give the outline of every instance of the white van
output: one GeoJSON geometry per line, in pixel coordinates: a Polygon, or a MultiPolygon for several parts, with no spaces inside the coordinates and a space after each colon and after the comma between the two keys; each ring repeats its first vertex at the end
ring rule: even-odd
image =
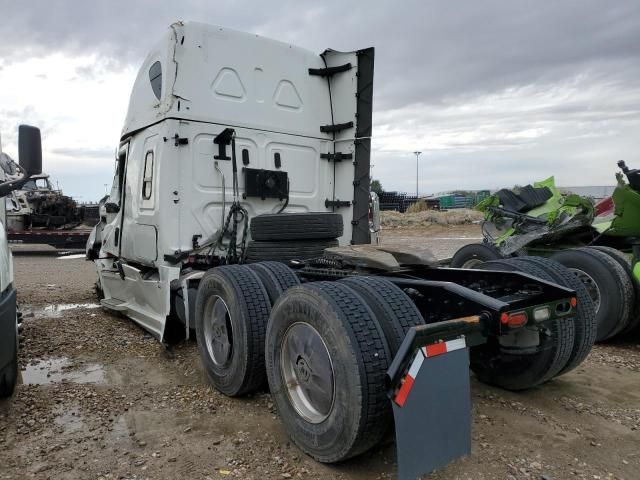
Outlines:
{"type": "MultiPolygon", "coordinates": [[[[0,169],[0,198],[2,202],[0,206],[0,369],[0,397],[6,397],[12,395],[17,380],[18,368],[18,354],[20,321],[17,310],[16,289],[14,283],[12,258],[7,239],[5,198],[13,191],[19,189],[32,177],[41,173],[41,144],[40,131],[34,127],[22,125],[19,128],[19,159],[21,171],[11,179],[7,180],[4,170],[0,169]]],[[[0,144],[0,155],[2,150],[0,144]]]]}

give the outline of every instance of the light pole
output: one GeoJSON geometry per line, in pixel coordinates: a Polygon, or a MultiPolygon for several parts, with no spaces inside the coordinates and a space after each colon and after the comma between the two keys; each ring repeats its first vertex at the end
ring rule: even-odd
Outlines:
{"type": "Polygon", "coordinates": [[[413,152],[416,156],[416,197],[420,196],[419,195],[418,188],[418,177],[419,179],[418,165],[419,155],[423,152],[419,151],[415,151],[413,152]]]}

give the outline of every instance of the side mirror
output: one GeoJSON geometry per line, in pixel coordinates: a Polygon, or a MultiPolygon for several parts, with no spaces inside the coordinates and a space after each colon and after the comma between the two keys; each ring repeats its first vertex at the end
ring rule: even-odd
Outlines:
{"type": "Polygon", "coordinates": [[[116,203],[112,202],[108,202],[104,204],[106,213],[118,213],[120,209],[120,208],[116,203]]]}
{"type": "Polygon", "coordinates": [[[19,125],[19,132],[18,144],[19,156],[19,164],[28,177],[42,173],[42,158],[41,135],[40,130],[35,127],[27,125],[19,125]]]}

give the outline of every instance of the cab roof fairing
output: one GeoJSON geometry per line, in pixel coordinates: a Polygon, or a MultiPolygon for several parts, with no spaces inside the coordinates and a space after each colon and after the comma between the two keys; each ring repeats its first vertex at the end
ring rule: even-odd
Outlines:
{"type": "Polygon", "coordinates": [[[326,86],[326,79],[308,76],[308,68],[325,68],[322,56],[311,51],[257,35],[197,22],[178,22],[173,24],[145,59],[134,82],[121,140],[144,128],[169,118],[198,121],[280,132],[329,139],[319,132],[319,125],[331,123],[328,98],[320,98],[318,86],[313,82],[322,82],[326,86]],[[223,105],[213,92],[215,79],[228,67],[237,73],[243,93],[234,105],[223,105]],[[291,83],[302,101],[300,109],[273,108],[278,80],[291,83]],[[162,76],[161,99],[157,99],[152,90],[149,78],[149,70],[156,61],[161,62],[162,76]],[[252,77],[256,70],[264,71],[266,82],[274,91],[268,91],[262,100],[256,97],[252,77]]]}
{"type": "Polygon", "coordinates": [[[168,89],[167,84],[170,78],[175,79],[176,71],[176,66],[173,60],[177,36],[174,26],[179,24],[173,24],[158,43],[152,49],[145,59],[137,74],[130,96],[127,113],[121,135],[121,141],[134,132],[162,120],[171,110],[171,99],[172,95],[168,95],[168,89]],[[157,61],[161,62],[162,78],[161,97],[159,101],[153,92],[149,80],[149,68],[157,61]]]}

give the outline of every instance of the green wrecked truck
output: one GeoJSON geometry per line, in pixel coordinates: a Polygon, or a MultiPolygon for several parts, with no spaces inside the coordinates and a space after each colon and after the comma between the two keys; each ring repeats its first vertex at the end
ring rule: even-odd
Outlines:
{"type": "Polygon", "coordinates": [[[555,187],[554,177],[522,187],[500,190],[475,207],[485,213],[485,219],[482,223],[483,243],[463,246],[451,259],[451,266],[459,268],[488,268],[482,265],[515,270],[521,256],[537,256],[543,264],[545,258],[561,263],[572,271],[585,287],[595,306],[598,327],[596,341],[603,341],[618,335],[627,335],[640,330],[640,170],[628,168],[623,160],[617,163],[621,171],[616,173],[617,185],[611,197],[595,202],[589,198],[573,194],[563,194],[555,187]]]}

